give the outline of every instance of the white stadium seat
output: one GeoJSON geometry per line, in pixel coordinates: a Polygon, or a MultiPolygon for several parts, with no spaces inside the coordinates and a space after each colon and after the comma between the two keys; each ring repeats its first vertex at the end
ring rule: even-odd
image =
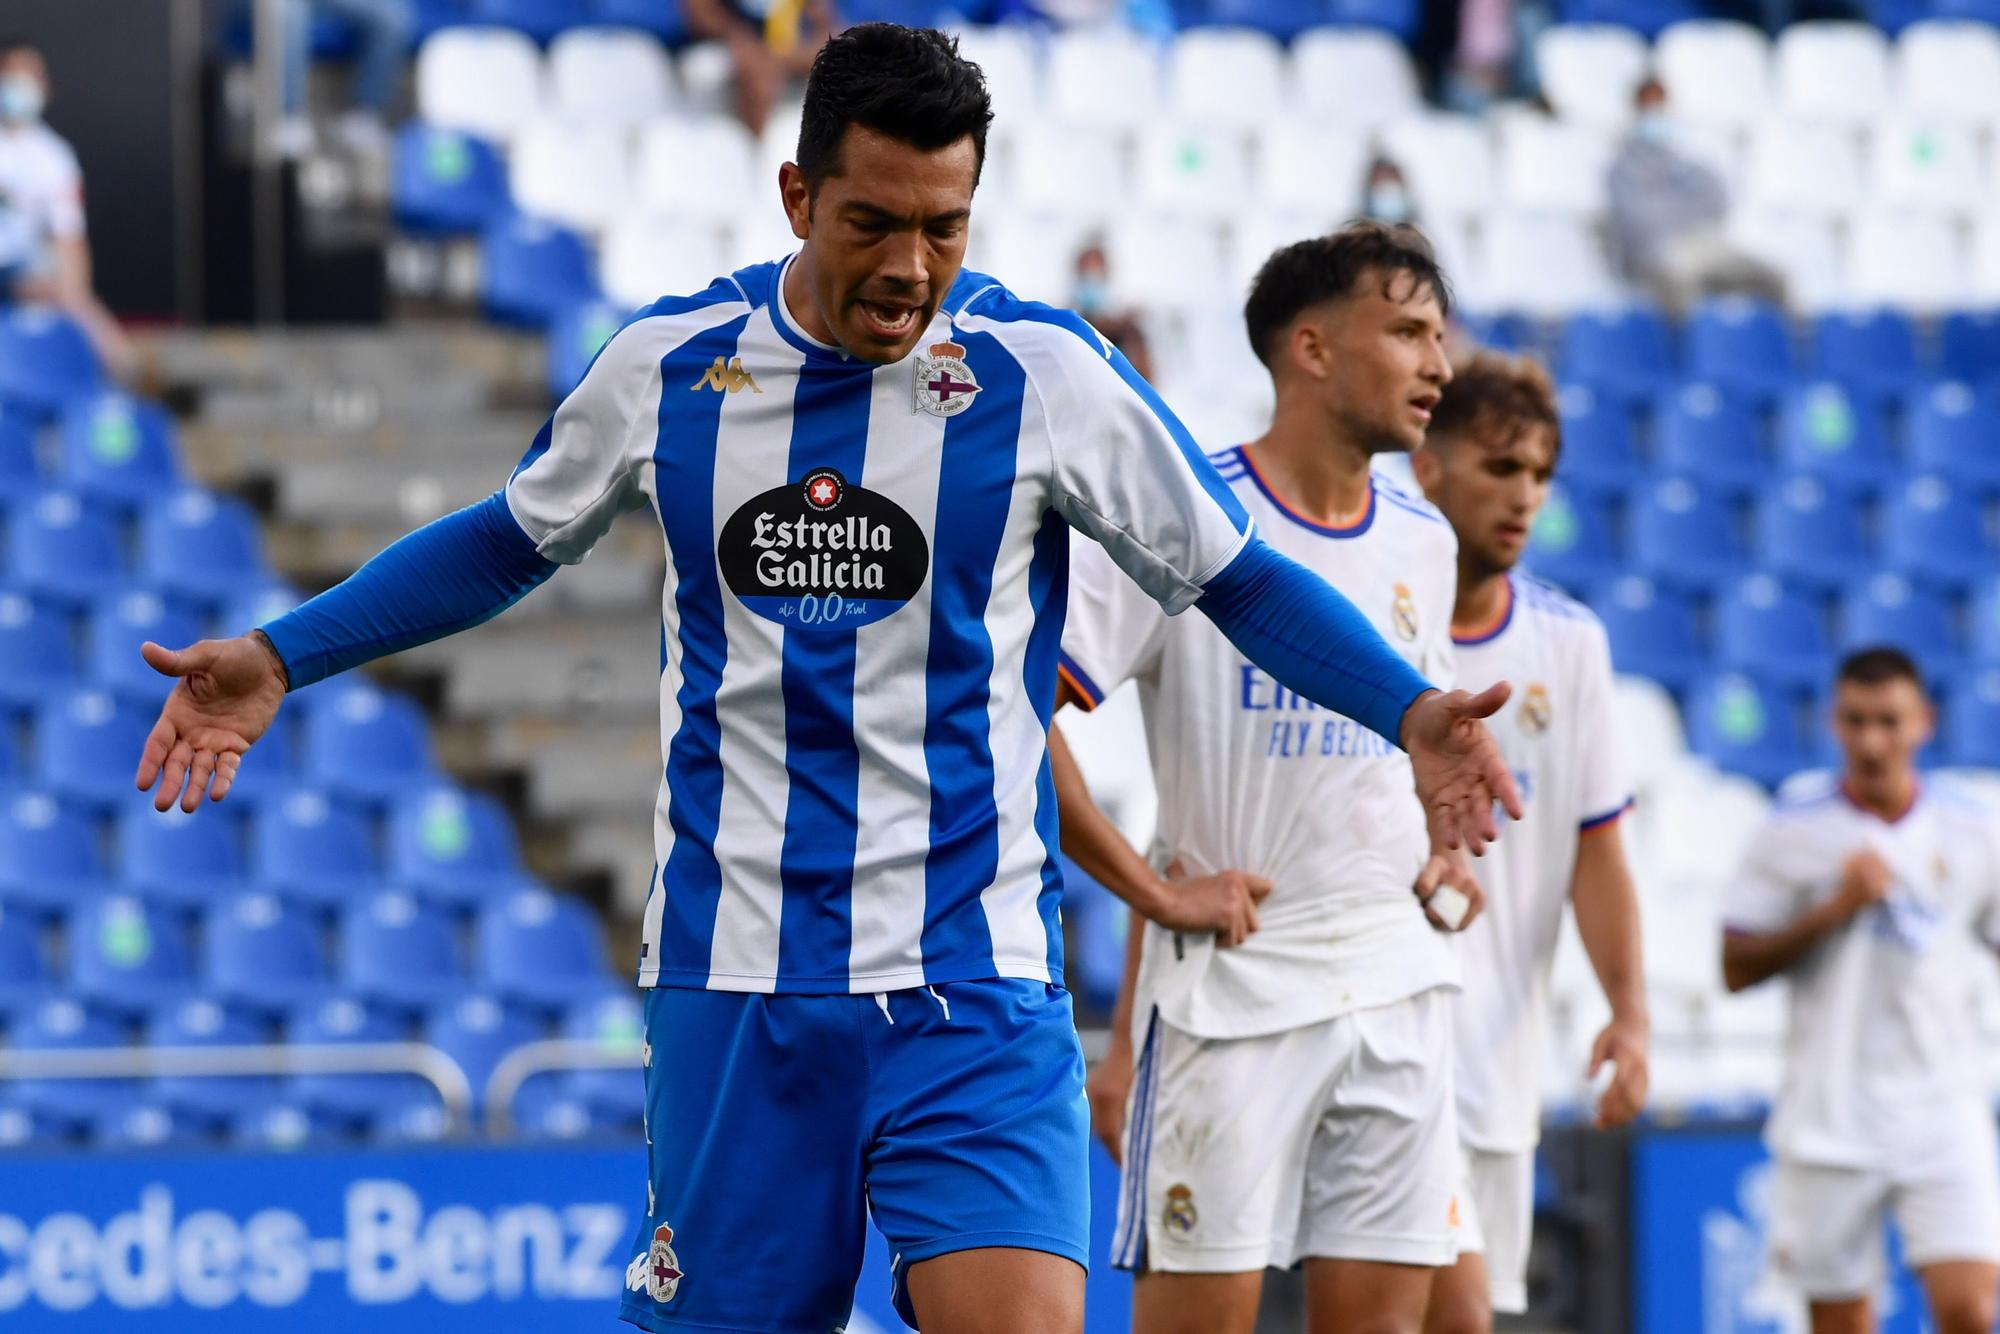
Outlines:
{"type": "Polygon", "coordinates": [[[1272,208],[1249,210],[1231,220],[1225,247],[1225,281],[1235,300],[1234,322],[1241,323],[1241,305],[1257,272],[1272,253],[1281,247],[1309,237],[1329,233],[1349,216],[1316,210],[1289,210],[1272,208]]]}
{"type": "Polygon", "coordinates": [[[477,135],[504,144],[509,142],[542,112],[543,88],[540,56],[532,42],[518,32],[498,27],[461,26],[443,29],[424,42],[416,61],[416,95],[418,116],[430,126],[477,135]]]}
{"type": "Polygon", "coordinates": [[[790,102],[774,108],[757,137],[756,159],[752,169],[752,198],[776,198],[780,168],[796,157],[802,114],[802,103],[790,102]]]}
{"type": "Polygon", "coordinates": [[[1219,218],[1241,213],[1250,190],[1250,174],[1240,132],[1211,123],[1185,121],[1151,125],[1140,135],[1137,147],[1139,195],[1143,205],[1157,210],[1219,218]]]}
{"type": "Polygon", "coordinates": [[[622,138],[565,122],[545,119],[528,127],[517,139],[510,168],[514,200],[522,211],[590,233],[599,232],[628,204],[631,190],[631,160],[622,138]]]}
{"type": "Polygon", "coordinates": [[[1292,47],[1293,98],[1306,117],[1315,122],[1330,122],[1325,132],[1340,132],[1347,126],[1371,127],[1390,123],[1421,109],[1416,77],[1404,47],[1388,34],[1368,29],[1325,28],[1309,30],[1295,40],[1292,47]]]}
{"type": "Polygon", "coordinates": [[[1633,94],[1648,72],[1649,52],[1643,40],[1629,29],[1611,24],[1556,24],[1544,30],[1535,41],[1535,56],[1544,95],[1559,116],[1564,119],[1611,129],[1623,127],[1633,117],[1633,94]]]}
{"type": "Polygon", "coordinates": [[[649,34],[631,29],[597,27],[573,29],[559,35],[549,46],[548,67],[553,112],[574,122],[612,129],[627,129],[666,113],[675,102],[672,69],[659,42],[649,34]]]}
{"type": "Polygon", "coordinates": [[[732,114],[734,107],[734,63],[725,43],[718,41],[695,42],[682,49],[676,63],[678,80],[684,104],[690,111],[700,114],[732,114]]]}
{"type": "Polygon", "coordinates": [[[1603,129],[1559,120],[1533,112],[1496,118],[1503,197],[1515,209],[1557,211],[1586,215],[1602,213],[1606,202],[1606,178],[1614,148],[1610,134],[1603,129]]]}
{"type": "Polygon", "coordinates": [[[1124,28],[1094,27],[1061,30],[1053,36],[1046,70],[1046,96],[1051,112],[1059,118],[1080,126],[1110,126],[1130,130],[1152,122],[1160,112],[1161,78],[1158,52],[1152,42],[1124,28]]]}
{"type": "Polygon", "coordinates": [[[1317,216],[1322,227],[1353,216],[1360,207],[1369,149],[1360,136],[1328,133],[1317,127],[1287,117],[1269,123],[1257,130],[1253,142],[1255,194],[1264,206],[1275,210],[1306,212],[1317,216]]]}
{"type": "Polygon", "coordinates": [[[1614,716],[1617,720],[1619,752],[1636,793],[1649,792],[1687,753],[1685,735],[1674,699],[1661,685],[1647,678],[1620,674],[1614,682],[1614,716]]]}
{"type": "Polygon", "coordinates": [[[1736,209],[1729,220],[1728,235],[1735,244],[1779,270],[1784,275],[1789,302],[1803,313],[1816,314],[1850,305],[1847,265],[1837,224],[1822,212],[1751,208],[1736,209]]]}
{"type": "Polygon", "coordinates": [[[660,119],[646,126],[640,138],[637,168],[637,202],[642,212],[728,221],[751,209],[779,210],[775,172],[763,191],[756,189],[757,147],[749,132],[734,118],[719,116],[660,119]]]}
{"type": "Polygon", "coordinates": [[[1014,203],[1026,210],[1081,218],[1106,219],[1130,207],[1132,192],[1125,156],[1117,136],[1100,127],[1097,132],[1043,120],[1023,126],[1013,140],[1014,203]]]}
{"type": "Polygon", "coordinates": [[[1791,25],[1782,31],[1775,45],[1775,77],[1781,105],[1788,115],[1854,126],[1869,124],[1888,111],[1890,104],[1889,49],[1879,28],[1860,22],[1811,21],[1791,25]]]}
{"type": "Polygon", "coordinates": [[[962,55],[979,65],[985,76],[996,114],[996,126],[1012,119],[1036,115],[1040,108],[1043,89],[1040,57],[1032,34],[1018,26],[968,26],[957,31],[962,55]]]}
{"type": "Polygon", "coordinates": [[[1074,295],[1075,260],[1083,245],[1095,235],[1095,225],[1072,216],[1025,213],[988,205],[975,209],[965,262],[969,268],[996,276],[1022,298],[1064,307],[1071,306],[1074,295]]]}
{"type": "Polygon", "coordinates": [[[1863,189],[1860,154],[1852,133],[1829,124],[1811,124],[1773,118],[1760,125],[1752,139],[1749,179],[1753,201],[1757,206],[1801,211],[1829,216],[1843,215],[1862,203],[1863,189]]]}
{"type": "Polygon", "coordinates": [[[1211,223],[1182,214],[1133,215],[1122,218],[1109,232],[1107,249],[1114,295],[1121,304],[1134,308],[1177,310],[1213,305],[1230,299],[1219,229],[1211,223]]]}
{"type": "Polygon", "coordinates": [[[1670,111],[1691,121],[1749,125],[1764,112],[1769,98],[1770,68],[1769,43],[1762,33],[1748,25],[1731,21],[1702,19],[1672,24],[1661,33],[1654,47],[1655,69],[1668,94],[1670,111]]]}
{"type": "Polygon", "coordinates": [[[605,292],[614,302],[637,308],[667,294],[699,292],[729,267],[718,231],[714,225],[638,214],[621,218],[605,236],[600,267],[605,292]]]}
{"type": "Polygon", "coordinates": [[[2000,32],[1987,24],[1966,20],[1922,20],[1907,27],[1899,37],[1893,59],[1895,83],[1900,104],[1911,113],[1990,126],[2000,125],[2000,32]]]}
{"type": "Polygon", "coordinates": [[[1851,293],[1858,302],[1902,307],[1914,313],[1936,313],[1966,301],[1965,263],[1956,225],[1938,214],[1882,210],[1864,214],[1850,226],[1851,293]]]}
{"type": "Polygon", "coordinates": [[[1420,216],[1428,221],[1444,216],[1471,216],[1490,212],[1498,192],[1492,140],[1485,122],[1469,116],[1428,114],[1406,118],[1389,126],[1380,136],[1385,150],[1401,167],[1420,216]]]}
{"type": "Polygon", "coordinates": [[[774,188],[769,201],[752,205],[729,223],[722,254],[724,270],[732,271],[750,265],[780,259],[797,251],[802,243],[792,234],[787,216],[778,205],[774,188]]]}
{"type": "Polygon", "coordinates": [[[1870,198],[1889,205],[1970,215],[1987,197],[1984,160],[1976,134],[1968,125],[1941,120],[1892,119],[1876,126],[1873,139],[1870,198]]]}
{"type": "Polygon", "coordinates": [[[1480,307],[1519,311],[1539,317],[1562,316],[1607,305],[1617,296],[1605,265],[1602,245],[1586,224],[1569,214],[1500,212],[1492,216],[1484,228],[1484,279],[1479,285],[1480,307]]]}
{"type": "Polygon", "coordinates": [[[1168,90],[1171,113],[1185,120],[1249,129],[1281,117],[1285,112],[1286,70],[1283,48],[1267,34],[1250,29],[1210,28],[1192,30],[1180,36],[1169,49],[1168,90]]]}
{"type": "Polygon", "coordinates": [[[1969,307],[2000,306],[2000,213],[1989,212],[1973,230],[1971,284],[1960,305],[1969,307]]]}

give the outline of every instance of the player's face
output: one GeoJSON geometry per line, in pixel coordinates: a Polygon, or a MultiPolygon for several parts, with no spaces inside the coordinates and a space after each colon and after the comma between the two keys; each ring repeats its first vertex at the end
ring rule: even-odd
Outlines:
{"type": "Polygon", "coordinates": [[[1512,439],[1438,441],[1420,452],[1415,461],[1416,474],[1428,497],[1440,508],[1456,532],[1462,554],[1479,567],[1497,573],[1512,569],[1520,561],[1536,516],[1546,499],[1553,470],[1554,448],[1548,429],[1537,424],[1515,431],[1512,439]]]}
{"type": "Polygon", "coordinates": [[[1833,728],[1844,755],[1849,783],[1862,792],[1903,781],[1913,769],[1917,753],[1931,737],[1934,724],[1933,708],[1919,686],[1905,677],[1872,684],[1849,681],[1838,682],[1833,709],[1833,728]]]}
{"type": "Polygon", "coordinates": [[[839,155],[840,170],[822,181],[815,195],[794,165],[784,167],[780,185],[795,235],[805,242],[799,263],[815,310],[797,314],[822,326],[808,330],[864,360],[886,364],[905,358],[915,347],[959,272],[964,256],[976,168],[976,150],[970,136],[939,150],[925,150],[857,125],[845,131],[839,155]]]}
{"type": "Polygon", "coordinates": [[[1350,297],[1332,303],[1310,323],[1322,347],[1310,347],[1313,338],[1294,342],[1301,363],[1320,385],[1327,407],[1347,435],[1372,452],[1411,451],[1421,446],[1431,415],[1452,372],[1445,351],[1445,319],[1434,291],[1407,274],[1398,274],[1385,286],[1377,273],[1363,273],[1350,297]]]}

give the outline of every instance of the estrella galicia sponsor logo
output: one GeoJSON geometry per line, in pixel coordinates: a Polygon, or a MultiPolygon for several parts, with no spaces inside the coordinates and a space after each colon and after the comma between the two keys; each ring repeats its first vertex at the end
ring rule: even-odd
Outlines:
{"type": "Polygon", "coordinates": [[[929,571],[928,541],[916,520],[887,497],[850,483],[834,468],[809,469],[799,481],[761,493],[744,504],[725,523],[718,542],[718,564],[732,592],[753,612],[787,627],[848,628],[874,623],[894,613],[921,589],[929,571]]]}

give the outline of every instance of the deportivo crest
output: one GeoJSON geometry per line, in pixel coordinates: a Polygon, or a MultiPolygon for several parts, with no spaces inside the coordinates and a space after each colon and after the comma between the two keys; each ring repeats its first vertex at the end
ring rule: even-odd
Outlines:
{"type": "Polygon", "coordinates": [[[1546,686],[1541,682],[1529,684],[1524,692],[1519,713],[1519,724],[1523,732],[1532,735],[1538,735],[1546,731],[1552,722],[1553,706],[1546,686]]]}
{"type": "Polygon", "coordinates": [[[673,1301],[683,1274],[671,1244],[674,1233],[670,1226],[662,1225],[655,1229],[647,1261],[646,1282],[648,1294],[657,1302],[664,1303],[673,1301]]]}
{"type": "Polygon", "coordinates": [[[953,342],[941,342],[930,346],[928,355],[918,354],[914,359],[914,410],[943,418],[955,416],[970,407],[981,387],[965,360],[966,348],[953,342]]]}
{"type": "Polygon", "coordinates": [[[1400,582],[1394,585],[1391,618],[1398,635],[1407,642],[1414,642],[1418,633],[1418,618],[1412,595],[1406,584],[1400,582]]]}
{"type": "Polygon", "coordinates": [[[851,628],[874,623],[896,612],[921,590],[931,562],[927,539],[917,520],[886,496],[849,482],[837,469],[822,467],[807,469],[798,481],[757,494],[741,506],[724,524],[717,542],[718,565],[729,588],[750,611],[787,627],[851,628]]]}
{"type": "Polygon", "coordinates": [[[1184,1184],[1176,1184],[1167,1190],[1163,1214],[1163,1225],[1169,1230],[1185,1235],[1190,1234],[1196,1226],[1198,1219],[1191,1188],[1184,1184]]]}

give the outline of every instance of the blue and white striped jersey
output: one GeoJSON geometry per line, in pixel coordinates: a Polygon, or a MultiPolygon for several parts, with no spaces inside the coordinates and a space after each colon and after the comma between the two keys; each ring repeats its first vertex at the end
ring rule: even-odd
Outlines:
{"type": "Polygon", "coordinates": [[[784,261],[742,270],[693,297],[661,299],[616,334],[529,452],[505,490],[512,514],[550,560],[580,561],[619,511],[650,505],[661,523],[669,559],[662,604],[661,739],[665,763],[654,828],[658,862],[644,918],[639,984],[805,993],[872,992],[998,975],[1060,982],[1058,824],[1046,745],[1067,592],[1067,525],[1083,530],[1168,611],[1183,611],[1249,539],[1248,514],[1150,388],[1077,316],[1018,299],[986,276],[962,273],[919,347],[903,362],[877,367],[810,339],[783,306],[784,261]]]}

